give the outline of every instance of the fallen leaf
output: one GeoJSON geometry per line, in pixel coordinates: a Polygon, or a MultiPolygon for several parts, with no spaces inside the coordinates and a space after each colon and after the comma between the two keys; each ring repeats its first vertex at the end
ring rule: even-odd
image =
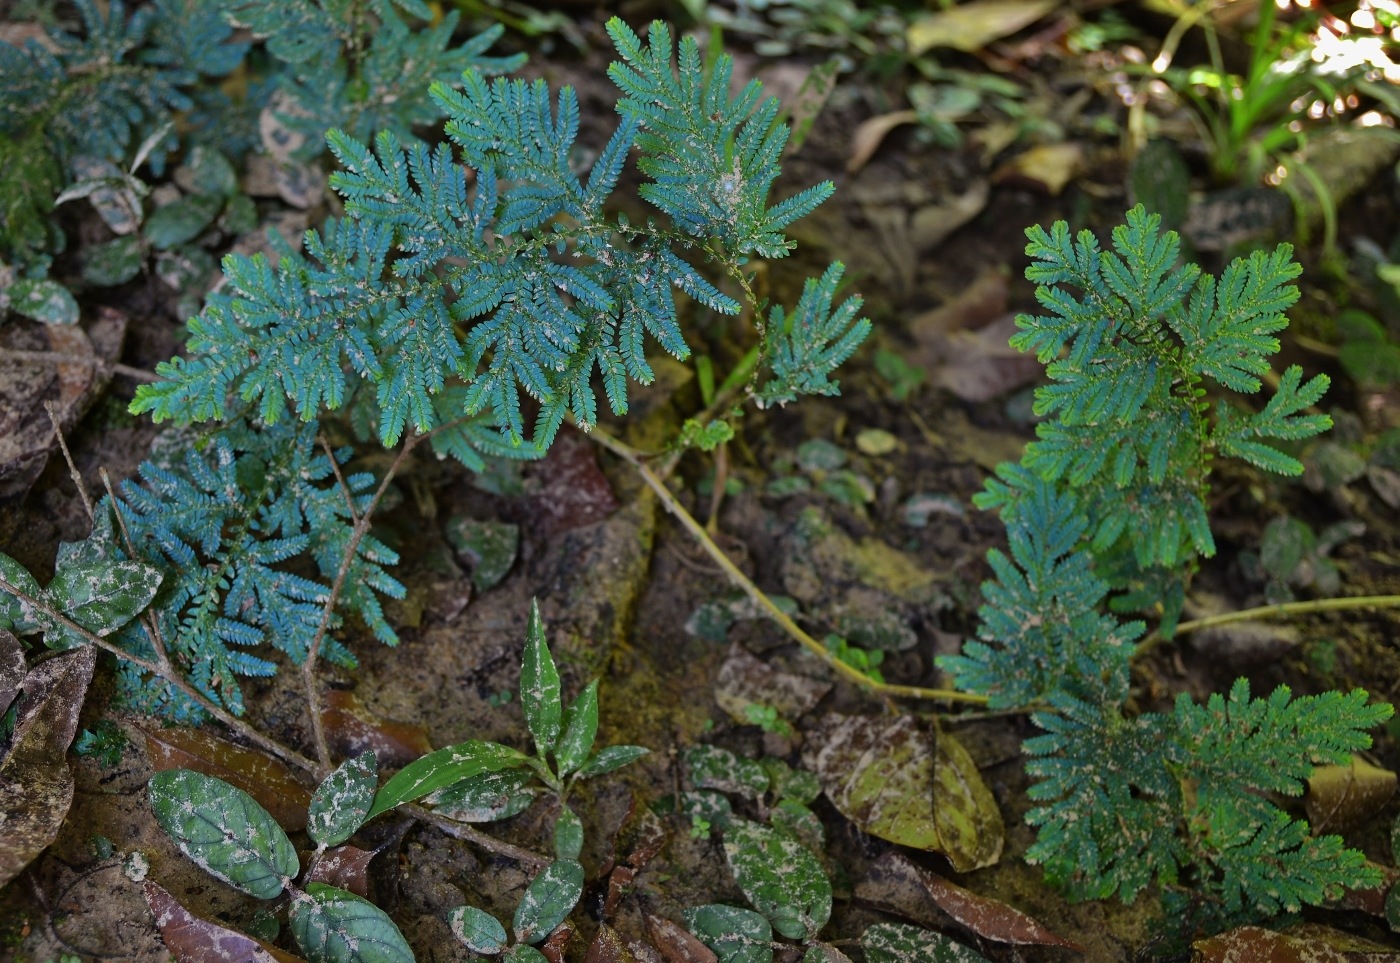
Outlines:
{"type": "Polygon", "coordinates": [[[898,844],[944,854],[960,873],[995,864],[1002,851],[1004,828],[999,810],[970,756],[957,740],[945,733],[934,736],[912,715],[892,719],[828,714],[804,741],[804,765],[817,774],[832,804],[863,831],[898,844]]]}
{"type": "Polygon", "coordinates": [[[992,175],[993,182],[999,185],[1009,184],[1032,188],[1057,197],[1078,172],[1083,158],[1083,148],[1075,142],[1034,146],[1010,159],[992,175]]]}
{"type": "Polygon", "coordinates": [[[958,886],[936,874],[919,869],[899,854],[893,854],[895,859],[905,861],[937,906],[950,917],[980,937],[998,942],[1020,945],[1041,945],[1054,946],[1085,952],[1084,947],[1052,932],[1028,915],[998,900],[980,895],[958,886]]]}
{"type": "Polygon", "coordinates": [[[916,57],[935,47],[948,47],[969,53],[978,51],[991,42],[1016,33],[1045,16],[1059,5],[1059,0],[973,0],[916,19],[910,23],[906,31],[906,47],[909,55],[916,57]]]}
{"type": "Polygon", "coordinates": [[[333,689],[326,693],[323,700],[322,721],[331,750],[344,758],[351,758],[373,749],[380,766],[385,769],[398,769],[433,750],[426,727],[415,724],[383,720],[361,702],[353,691],[333,689]]]}
{"type": "Polygon", "coordinates": [[[305,829],[311,793],[285,764],[270,756],[214,736],[201,730],[169,728],[156,730],[141,729],[146,741],[147,755],[154,770],[188,769],[223,780],[251,795],[287,831],[305,829]]]}
{"type": "Polygon", "coordinates": [[[175,958],[183,963],[202,963],[206,961],[236,961],[240,963],[304,963],[301,958],[271,946],[255,938],[191,914],[166,890],[148,879],[144,884],[144,893],[165,946],[175,958]]]}
{"type": "Polygon", "coordinates": [[[533,498],[534,519],[541,533],[547,538],[600,521],[613,513],[619,504],[606,477],[597,464],[595,446],[576,430],[568,428],[560,431],[548,454],[538,465],[533,477],[543,482],[533,498]]]}
{"type": "Polygon", "coordinates": [[[0,765],[0,888],[7,884],[56,838],[72,803],[74,784],[65,756],[76,732],[80,713],[95,664],[95,649],[88,645],[59,653],[37,664],[24,678],[15,705],[14,729],[0,765]]]}
{"type": "Polygon", "coordinates": [[[1396,773],[1375,766],[1358,756],[1353,755],[1350,766],[1325,765],[1315,768],[1307,780],[1306,813],[1314,834],[1340,832],[1359,824],[1380,809],[1394,795],[1397,779],[1396,773]]]}
{"type": "Polygon", "coordinates": [[[1377,963],[1396,960],[1400,955],[1396,950],[1331,928],[1314,924],[1305,924],[1278,932],[1255,926],[1240,927],[1220,935],[1193,943],[1194,954],[1193,959],[1197,963],[1320,963],[1377,963]]]}
{"type": "Polygon", "coordinates": [[[1338,899],[1325,904],[1328,908],[1359,911],[1383,918],[1386,914],[1385,904],[1387,896],[1391,890],[1400,880],[1400,868],[1381,865],[1368,860],[1367,868],[1379,874],[1382,881],[1376,886],[1363,889],[1347,888],[1338,899]]]}
{"type": "Polygon", "coordinates": [[[273,176],[276,193],[289,206],[302,210],[307,210],[320,203],[323,198],[327,183],[326,176],[318,163],[307,164],[294,162],[286,162],[278,165],[273,172],[273,176]]]}
{"type": "Polygon", "coordinates": [[[813,708],[831,689],[830,683],[805,676],[778,671],[751,654],[741,646],[735,645],[730,650],[716,677],[715,702],[738,722],[748,724],[747,707],[757,704],[774,707],[783,718],[795,720],[813,708]]]}
{"type": "Polygon", "coordinates": [[[860,123],[851,135],[851,146],[846,166],[847,172],[853,174],[862,169],[871,159],[889,133],[900,126],[917,123],[919,114],[913,110],[900,110],[872,117],[860,123]]]}
{"type": "Polygon", "coordinates": [[[605,923],[600,925],[594,939],[590,945],[585,958],[585,963],[636,963],[635,957],[614,929],[605,923]]]}
{"type": "Polygon", "coordinates": [[[8,631],[0,630],[0,716],[5,713],[18,693],[26,673],[26,665],[22,647],[17,637],[8,631]]]}
{"type": "Polygon", "coordinates": [[[669,919],[648,913],[645,917],[647,932],[652,942],[669,963],[719,963],[715,953],[695,936],[669,919]]]}
{"type": "Polygon", "coordinates": [[[551,963],[564,963],[564,950],[574,934],[574,930],[566,924],[561,924],[554,929],[543,943],[538,947],[542,955],[551,963]]]}
{"type": "Polygon", "coordinates": [[[368,894],[368,865],[378,850],[366,850],[350,845],[341,845],[317,854],[311,858],[306,877],[306,882],[322,882],[367,898],[368,894]]]}
{"type": "Polygon", "coordinates": [[[649,807],[640,805],[633,795],[626,817],[612,838],[612,855],[600,872],[607,880],[607,893],[602,910],[602,919],[610,919],[615,913],[619,902],[629,891],[636,876],[664,847],[671,836],[665,825],[649,807]]]}
{"type": "Polygon", "coordinates": [[[1009,338],[1018,331],[1013,314],[1007,314],[977,331],[954,331],[945,338],[940,349],[942,362],[931,366],[933,382],[964,401],[979,403],[1003,396],[1037,379],[1042,374],[1042,366],[1034,355],[1020,352],[1009,346],[1009,338]]]}

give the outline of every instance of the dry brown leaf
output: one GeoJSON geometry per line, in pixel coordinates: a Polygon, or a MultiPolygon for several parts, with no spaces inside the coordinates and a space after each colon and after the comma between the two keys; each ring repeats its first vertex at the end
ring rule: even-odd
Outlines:
{"type": "Polygon", "coordinates": [[[645,917],[648,934],[652,942],[669,963],[718,963],[718,958],[714,952],[695,936],[669,919],[648,913],[645,917]]]}
{"type": "Polygon", "coordinates": [[[383,720],[365,705],[353,691],[333,689],[326,693],[323,701],[322,720],[328,742],[333,752],[345,758],[357,756],[368,750],[374,750],[379,766],[384,769],[398,769],[433,750],[426,728],[420,725],[383,720]]]}
{"type": "Polygon", "coordinates": [[[1339,898],[1326,904],[1328,908],[1359,911],[1378,917],[1385,917],[1385,904],[1388,893],[1400,880],[1400,868],[1381,865],[1368,860],[1367,867],[1380,875],[1381,881],[1378,885],[1364,889],[1347,888],[1339,898]]]}
{"type": "Polygon", "coordinates": [[[149,879],[144,884],[144,893],[165,946],[179,963],[212,963],[217,960],[232,963],[306,963],[301,958],[269,945],[255,938],[191,914],[170,893],[149,879]]]}
{"type": "Polygon", "coordinates": [[[920,881],[938,907],[959,923],[977,935],[993,941],[1021,945],[1039,945],[1056,946],[1084,953],[1084,947],[1054,933],[1026,914],[998,900],[982,896],[956,885],[936,874],[920,870],[910,864],[920,881]]]}
{"type": "Polygon", "coordinates": [[[1083,156],[1083,148],[1075,142],[1035,146],[1013,158],[999,168],[993,175],[993,182],[999,185],[1012,184],[1038,190],[1053,196],[1058,196],[1079,171],[1083,156]]]}
{"type": "Polygon", "coordinates": [[[549,935],[545,941],[539,945],[539,950],[549,963],[564,963],[564,950],[575,932],[566,922],[555,928],[549,935]]]}
{"type": "Polygon", "coordinates": [[[1223,934],[1193,943],[1194,963],[1378,963],[1400,959],[1400,952],[1384,946],[1328,927],[1312,924],[1304,924],[1280,933],[1255,926],[1240,927],[1223,934]]]}
{"type": "Polygon", "coordinates": [[[350,845],[340,845],[315,855],[311,858],[306,878],[308,882],[322,882],[351,892],[362,897],[368,898],[368,865],[378,850],[366,850],[350,845]]]}
{"type": "Polygon", "coordinates": [[[948,47],[966,52],[976,52],[992,42],[1016,33],[1040,19],[1060,5],[1060,0],[974,0],[934,13],[922,16],[910,23],[906,31],[906,46],[910,56],[917,56],[933,48],[948,47]]]}
{"type": "Polygon", "coordinates": [[[224,780],[251,795],[287,831],[305,829],[311,793],[283,762],[260,752],[211,735],[201,730],[171,728],[155,730],[141,730],[145,737],[147,754],[153,768],[158,771],[181,768],[189,769],[224,780]]]}
{"type": "Polygon", "coordinates": [[[636,959],[616,931],[604,922],[599,928],[587,952],[584,963],[636,963],[636,959]]]}
{"type": "Polygon", "coordinates": [[[39,663],[26,675],[17,698],[14,731],[0,763],[0,869],[0,887],[4,886],[55,839],[72,803],[74,782],[65,756],[77,729],[78,719],[95,664],[95,649],[89,645],[56,654],[39,663]]]}
{"type": "Polygon", "coordinates": [[[8,631],[0,630],[0,716],[5,713],[18,693],[26,673],[26,665],[23,650],[17,637],[8,631]]]}
{"type": "Polygon", "coordinates": [[[622,897],[628,892],[636,876],[661,850],[669,840],[670,834],[665,825],[648,806],[639,806],[635,795],[630,801],[628,813],[612,839],[612,855],[599,873],[607,878],[607,893],[602,910],[602,919],[612,918],[622,897]]]}
{"type": "Polygon", "coordinates": [[[534,521],[543,535],[548,538],[600,521],[612,514],[620,506],[610,484],[598,465],[596,458],[597,447],[575,429],[567,428],[560,431],[549,452],[540,463],[536,476],[544,482],[532,500],[534,521]]]}
{"type": "Polygon", "coordinates": [[[778,671],[751,654],[741,646],[735,645],[730,650],[717,675],[715,686],[715,702],[738,722],[746,724],[750,721],[745,711],[749,706],[757,704],[772,706],[786,719],[795,720],[813,708],[831,689],[830,683],[804,676],[778,671]]]}
{"type": "Polygon", "coordinates": [[[1343,831],[1360,823],[1378,811],[1394,794],[1397,778],[1394,772],[1374,766],[1358,756],[1353,755],[1350,766],[1325,765],[1317,767],[1308,778],[1305,806],[1309,822],[1314,833],[1333,833],[1343,831]]]}
{"type": "Polygon", "coordinates": [[[901,110],[872,117],[860,123],[851,136],[851,146],[846,166],[847,172],[853,174],[862,169],[874,155],[889,133],[900,126],[918,122],[918,113],[913,110],[901,110]]]}

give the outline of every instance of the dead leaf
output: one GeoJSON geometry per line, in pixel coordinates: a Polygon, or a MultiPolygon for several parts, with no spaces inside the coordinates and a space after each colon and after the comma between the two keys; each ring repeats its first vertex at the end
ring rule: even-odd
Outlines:
{"type": "Polygon", "coordinates": [[[368,898],[368,865],[379,850],[366,850],[350,845],[341,845],[312,856],[307,873],[307,881],[323,882],[351,892],[362,897],[368,898]]]}
{"type": "Polygon", "coordinates": [[[748,724],[747,707],[755,704],[772,706],[786,719],[795,720],[813,708],[831,689],[830,683],[795,674],[778,671],[751,654],[741,646],[734,645],[717,673],[715,688],[715,702],[738,722],[748,724]]]}
{"type": "Polygon", "coordinates": [[[964,401],[978,403],[1001,397],[1035,381],[1042,374],[1042,366],[1034,355],[1022,353],[1009,346],[1009,338],[1018,331],[1013,314],[1007,314],[977,331],[955,331],[946,338],[941,346],[944,362],[932,366],[931,381],[964,401]]]}
{"type": "Polygon", "coordinates": [[[202,963],[206,961],[236,961],[240,963],[305,963],[302,959],[247,935],[191,914],[167,891],[151,880],[144,883],[145,897],[159,929],[162,941],[175,959],[184,963],[202,963]]]}
{"type": "Polygon", "coordinates": [[[0,499],[22,496],[42,472],[48,457],[59,446],[44,402],[53,402],[63,431],[73,428],[111,378],[90,360],[116,361],[120,355],[127,319],[123,312],[103,307],[86,330],[75,325],[45,325],[11,320],[0,333],[0,499]],[[8,356],[9,351],[31,351],[66,357],[72,361],[29,360],[8,356]]]}
{"type": "Polygon", "coordinates": [[[368,750],[374,750],[380,768],[397,770],[433,750],[426,728],[422,725],[383,720],[361,702],[353,691],[333,689],[326,693],[323,701],[322,720],[331,750],[346,759],[357,756],[368,750]]]}
{"type": "Polygon", "coordinates": [[[1000,167],[992,176],[993,182],[999,185],[1010,184],[1034,189],[1057,197],[1078,172],[1083,158],[1083,148],[1075,142],[1034,146],[1011,159],[1000,167]]]}
{"type": "Polygon", "coordinates": [[[306,164],[293,162],[285,162],[278,165],[273,172],[274,187],[277,194],[289,206],[302,210],[310,209],[320,203],[324,196],[327,184],[326,174],[317,163],[306,164]]]}
{"type": "Polygon", "coordinates": [[[889,133],[900,126],[917,123],[918,115],[916,111],[909,109],[887,113],[870,118],[860,123],[851,135],[851,146],[846,166],[847,172],[853,174],[862,169],[874,155],[889,133]]]}
{"type": "Polygon", "coordinates": [[[534,476],[543,482],[532,500],[535,522],[546,539],[600,521],[613,513],[619,504],[606,477],[597,464],[595,446],[574,429],[568,428],[560,431],[547,456],[540,462],[534,476]]]}
{"type": "Polygon", "coordinates": [[[1240,927],[1214,937],[1193,943],[1195,963],[1240,963],[1245,960],[1254,963],[1377,963],[1399,959],[1400,952],[1376,943],[1316,924],[1304,924],[1281,933],[1254,926],[1240,927]]]}
{"type": "Polygon", "coordinates": [[[14,730],[0,765],[0,888],[7,884],[55,839],[72,803],[74,782],[65,756],[77,730],[78,719],[95,664],[95,649],[87,645],[54,655],[37,664],[25,677],[17,698],[14,730]]]}
{"type": "Polygon", "coordinates": [[[1350,766],[1325,765],[1317,767],[1308,778],[1305,806],[1309,822],[1315,834],[1340,832],[1359,824],[1380,809],[1394,794],[1397,778],[1394,772],[1374,766],[1360,757],[1353,755],[1350,766]]]}
{"type": "Polygon", "coordinates": [[[605,923],[600,925],[596,935],[587,952],[584,963],[636,963],[636,959],[616,931],[605,923]]]}
{"type": "Polygon", "coordinates": [[[1367,868],[1380,874],[1382,881],[1378,885],[1364,889],[1347,888],[1338,899],[1325,904],[1328,908],[1359,911],[1378,917],[1384,917],[1386,899],[1389,892],[1400,880],[1400,868],[1381,865],[1368,860],[1367,868]]]}
{"type": "Polygon", "coordinates": [[[575,931],[566,923],[555,928],[544,942],[539,945],[539,950],[549,963],[564,963],[564,951],[575,931]]]}
{"type": "Polygon", "coordinates": [[[974,0],[914,19],[906,29],[906,47],[909,55],[916,57],[935,47],[948,47],[970,53],[978,51],[991,42],[1016,33],[1045,16],[1059,5],[1059,0],[974,0]]]}
{"type": "Polygon", "coordinates": [[[612,843],[613,854],[599,873],[608,880],[607,893],[602,910],[602,919],[612,918],[620,901],[629,891],[636,876],[664,847],[671,836],[665,825],[648,806],[640,806],[634,795],[630,802],[627,815],[615,834],[612,843]]]}
{"type": "Polygon", "coordinates": [[[803,764],[817,774],[832,804],[863,831],[898,844],[944,854],[960,873],[995,864],[1002,850],[1004,829],[999,809],[970,756],[957,740],[945,733],[934,736],[912,715],[893,719],[842,715],[829,713],[805,741],[803,764]]]}
{"type": "Polygon", "coordinates": [[[5,713],[18,693],[26,673],[26,666],[23,649],[17,637],[8,631],[0,630],[0,716],[5,713]]]}
{"type": "Polygon", "coordinates": [[[669,963],[719,963],[715,953],[695,936],[669,919],[648,913],[645,917],[648,934],[652,942],[669,963]]]}
{"type": "Polygon", "coordinates": [[[267,810],[285,830],[296,831],[305,828],[311,793],[299,780],[288,766],[275,758],[198,730],[172,728],[156,730],[141,730],[146,740],[146,752],[155,771],[185,768],[221,779],[245,791],[267,810]]]}

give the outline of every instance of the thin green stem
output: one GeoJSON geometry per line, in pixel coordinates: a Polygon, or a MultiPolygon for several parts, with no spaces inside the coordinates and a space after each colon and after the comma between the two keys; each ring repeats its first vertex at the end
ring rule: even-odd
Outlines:
{"type": "MultiPolygon", "coordinates": [[[[1400,595],[1381,595],[1320,599],[1267,605],[1180,622],[1170,638],[1212,627],[1261,618],[1282,617],[1317,612],[1377,608],[1400,608],[1400,595]]],[[[1135,654],[1142,655],[1161,642],[1169,640],[1155,631],[1138,644],[1135,654]]]]}

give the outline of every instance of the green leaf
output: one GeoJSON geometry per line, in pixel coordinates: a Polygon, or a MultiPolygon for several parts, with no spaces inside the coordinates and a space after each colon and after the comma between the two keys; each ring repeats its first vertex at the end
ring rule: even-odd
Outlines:
{"type": "Polygon", "coordinates": [[[346,760],[319,785],[309,805],[307,830],[313,841],[322,846],[334,846],[346,841],[363,825],[374,802],[377,786],[376,754],[372,749],[356,757],[346,760]]]}
{"type": "Polygon", "coordinates": [[[770,921],[777,932],[792,939],[813,939],[828,921],[831,911],[832,890],[830,882],[817,858],[795,838],[784,832],[751,821],[735,818],[725,831],[724,848],[733,877],[754,907],[770,921]]]}
{"type": "Polygon", "coordinates": [[[770,783],[769,775],[761,764],[752,760],[742,758],[730,751],[713,745],[699,744],[684,751],[683,758],[691,780],[697,788],[718,790],[754,798],[760,797],[769,789],[770,783]]]}
{"type": "Polygon", "coordinates": [[[10,309],[33,320],[48,324],[72,325],[79,320],[79,308],[71,293],[63,286],[52,280],[20,280],[4,291],[10,302],[10,309]]]}
{"type": "MultiPolygon", "coordinates": [[[[43,598],[75,622],[97,635],[105,637],[133,619],[149,605],[158,590],[162,580],[162,572],[153,566],[134,561],[105,561],[61,567],[43,593],[43,598]]],[[[82,644],[84,640],[69,633],[71,644],[82,644]]]]}
{"type": "Polygon", "coordinates": [[[138,238],[134,234],[92,246],[85,251],[82,275],[86,282],[99,286],[114,286],[122,284],[134,278],[140,271],[143,259],[143,252],[138,238]]]}
{"type": "Polygon", "coordinates": [[[503,963],[547,963],[547,958],[538,950],[532,946],[521,944],[517,944],[510,947],[503,956],[503,963]]]}
{"type": "Polygon", "coordinates": [[[575,812],[566,805],[561,810],[554,827],[554,842],[556,857],[561,860],[576,860],[581,852],[584,838],[584,828],[581,820],[575,812]]]}
{"type": "Polygon", "coordinates": [[[513,928],[517,942],[533,944],[543,941],[572,911],[583,891],[584,873],[583,866],[574,859],[559,859],[543,870],[528,886],[514,915],[513,928]]]}
{"type": "Polygon", "coordinates": [[[751,910],[720,904],[709,904],[684,910],[684,918],[688,929],[716,954],[720,963],[773,963],[772,928],[764,916],[751,910]]]}
{"type": "MultiPolygon", "coordinates": [[[[38,614],[31,604],[23,602],[0,589],[0,628],[12,630],[17,634],[27,634],[39,629],[38,614]]],[[[0,552],[0,576],[16,588],[32,598],[41,598],[44,592],[31,574],[12,558],[0,552]]]]}
{"type": "Polygon", "coordinates": [[[636,746],[609,746],[597,753],[582,767],[577,771],[576,778],[591,778],[617,770],[650,753],[649,749],[636,746]]]}
{"type": "Polygon", "coordinates": [[[366,819],[370,819],[398,805],[418,799],[430,793],[480,773],[520,767],[527,762],[527,757],[519,751],[497,743],[472,740],[431,752],[404,767],[381,787],[366,819]]]}
{"type": "Polygon", "coordinates": [[[336,887],[314,882],[308,884],[306,893],[298,896],[291,904],[289,925],[298,945],[311,963],[414,963],[413,953],[401,933],[387,914],[369,901],[336,887]]]}
{"type": "Polygon", "coordinates": [[[427,800],[436,811],[455,820],[471,823],[496,821],[514,816],[528,808],[538,793],[537,788],[527,785],[535,778],[532,770],[523,768],[484,772],[459,781],[435,793],[427,800]]]}
{"type": "Polygon", "coordinates": [[[918,927],[904,924],[882,923],[867,928],[859,939],[868,963],[987,963],[986,958],[971,949],[944,936],[918,927]]]}
{"type": "Polygon", "coordinates": [[[147,791],[158,822],[186,856],[213,876],[254,897],[271,900],[281,894],[286,884],[298,874],[300,867],[296,852],[283,830],[251,796],[221,780],[185,768],[157,772],[151,779],[147,791]]]}
{"type": "Polygon", "coordinates": [[[598,681],[594,679],[564,711],[562,723],[563,730],[555,749],[555,757],[559,776],[563,777],[580,768],[586,761],[595,741],[598,725],[598,681]]]}
{"type": "Polygon", "coordinates": [[[519,688],[521,702],[527,724],[536,744],[538,754],[543,760],[560,737],[562,711],[559,676],[547,643],[537,601],[532,599],[519,688]]]}
{"type": "Polygon", "coordinates": [[[143,231],[148,242],[158,249],[167,250],[196,238],[214,221],[223,205],[223,198],[206,194],[191,194],[155,210],[147,219],[143,231]]]}
{"type": "Polygon", "coordinates": [[[449,911],[448,922],[453,935],[466,946],[477,953],[492,955],[500,953],[505,949],[508,937],[505,928],[494,916],[473,906],[463,905],[449,911]]]}
{"type": "Polygon", "coordinates": [[[224,155],[206,146],[200,145],[193,148],[185,165],[189,171],[193,188],[196,193],[209,195],[228,196],[238,192],[237,175],[232,165],[224,155]]]}

